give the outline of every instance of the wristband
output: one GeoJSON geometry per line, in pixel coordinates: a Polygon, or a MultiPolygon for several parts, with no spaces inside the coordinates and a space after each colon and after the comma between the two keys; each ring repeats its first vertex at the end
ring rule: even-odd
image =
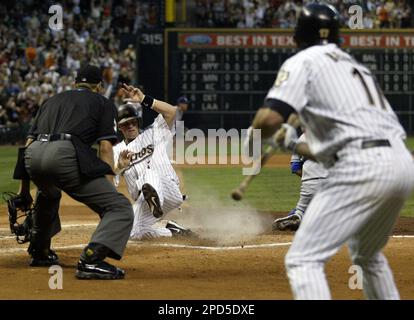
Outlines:
{"type": "Polygon", "coordinates": [[[154,102],[154,98],[150,97],[152,96],[146,95],[145,94],[144,98],[141,103],[144,107],[147,107],[152,108],[154,102]]]}

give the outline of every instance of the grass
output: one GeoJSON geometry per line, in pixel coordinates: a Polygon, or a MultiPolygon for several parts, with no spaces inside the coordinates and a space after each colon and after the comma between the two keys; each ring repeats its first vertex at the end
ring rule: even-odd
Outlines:
{"type": "MultiPolygon", "coordinates": [[[[261,174],[255,178],[246,192],[243,201],[239,202],[235,202],[230,198],[230,194],[233,189],[238,186],[244,177],[241,174],[241,168],[222,167],[202,168],[198,167],[181,169],[184,175],[186,192],[188,193],[192,206],[203,208],[209,208],[214,209],[214,206],[223,206],[231,208],[238,208],[251,207],[266,211],[288,212],[295,207],[299,195],[300,181],[299,177],[291,174],[289,169],[277,168],[263,168],[261,174]]],[[[414,193],[413,196],[407,201],[401,215],[414,217],[414,193]]]]}
{"type": "MultiPolygon", "coordinates": [[[[216,139],[214,142],[214,139],[210,139],[210,143],[211,141],[215,147],[215,151],[216,155],[240,155],[241,147],[238,143],[238,141],[233,142],[232,144],[231,139],[223,140],[216,139]],[[227,145],[223,145],[224,142],[227,145]]],[[[186,148],[191,144],[194,150],[194,156],[201,155],[208,155],[208,143],[203,144],[205,145],[196,146],[193,141],[186,141],[185,144],[186,148]]],[[[414,150],[414,137],[408,137],[406,142],[407,146],[410,150],[414,150]]],[[[274,153],[279,154],[284,152],[275,149],[274,153]]]]}
{"type": "MultiPolygon", "coordinates": [[[[13,180],[12,177],[17,157],[17,147],[13,146],[1,146],[0,149],[0,192],[11,191],[16,192],[19,184],[18,180],[13,180]]],[[[0,203],[2,203],[4,199],[0,198],[0,203]]]]}
{"type": "Polygon", "coordinates": [[[414,150],[414,137],[408,137],[407,141],[406,142],[407,147],[411,150],[414,150]]]}
{"type": "Polygon", "coordinates": [[[228,167],[224,167],[204,168],[200,167],[188,168],[180,168],[184,176],[186,191],[189,195],[192,205],[199,207],[209,207],[213,208],[212,203],[227,207],[243,208],[247,206],[256,208],[260,210],[283,211],[290,211],[295,205],[297,200],[300,183],[300,178],[292,175],[288,169],[270,168],[263,168],[261,174],[253,180],[245,194],[245,198],[240,202],[233,201],[230,197],[231,191],[238,186],[243,179],[241,168],[228,167]]]}
{"type": "MultiPolygon", "coordinates": [[[[299,197],[300,179],[290,173],[289,169],[277,168],[262,168],[262,173],[254,179],[249,188],[246,192],[244,200],[240,202],[233,201],[230,197],[230,193],[234,188],[238,186],[244,177],[241,173],[241,168],[221,166],[205,168],[201,167],[182,168],[186,190],[190,197],[191,203],[194,207],[212,208],[222,206],[238,208],[251,207],[266,211],[271,211],[288,212],[294,207],[299,197]]],[[[9,146],[0,146],[0,192],[8,191],[12,191],[16,192],[18,187],[18,181],[12,179],[12,175],[14,168],[17,155],[17,147],[9,146]]],[[[414,194],[407,202],[401,215],[414,217],[414,194]]],[[[414,149],[414,137],[408,139],[407,145],[410,149],[414,149]]]]}

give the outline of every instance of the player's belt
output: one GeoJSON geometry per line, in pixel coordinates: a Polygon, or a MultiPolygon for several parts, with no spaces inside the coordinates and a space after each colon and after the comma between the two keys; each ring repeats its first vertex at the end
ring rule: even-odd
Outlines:
{"type": "MultiPolygon", "coordinates": [[[[363,140],[361,144],[361,149],[365,149],[377,147],[391,147],[391,142],[390,144],[389,140],[383,139],[379,139],[377,140],[363,140]]],[[[339,158],[338,154],[334,154],[333,157],[333,162],[331,163],[334,163],[339,160],[339,158]]]]}
{"type": "Polygon", "coordinates": [[[36,140],[44,142],[56,141],[61,140],[71,140],[72,138],[71,134],[61,133],[59,134],[39,134],[37,135],[36,140]]]}
{"type": "Polygon", "coordinates": [[[364,149],[376,147],[391,147],[389,140],[366,140],[362,142],[361,148],[364,149]]]}

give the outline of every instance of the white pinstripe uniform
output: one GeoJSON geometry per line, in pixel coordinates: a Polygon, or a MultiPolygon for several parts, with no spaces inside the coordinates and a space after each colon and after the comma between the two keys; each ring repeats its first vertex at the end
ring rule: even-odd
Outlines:
{"type": "MultiPolygon", "coordinates": [[[[164,227],[155,227],[154,224],[161,218],[155,218],[151,212],[148,205],[145,200],[141,191],[143,184],[148,183],[157,191],[162,209],[165,214],[181,205],[184,200],[179,188],[179,179],[175,171],[170,162],[166,149],[167,144],[172,138],[173,134],[167,124],[162,115],[158,115],[153,124],[144,130],[132,141],[127,144],[123,141],[114,147],[114,160],[117,164],[120,153],[124,150],[128,150],[135,153],[130,166],[123,174],[130,194],[135,202],[133,206],[135,216],[134,223],[131,233],[131,238],[138,239],[162,237],[169,237],[173,235],[170,230],[164,227]]],[[[119,175],[116,180],[117,185],[119,181],[119,175]]]]}
{"type": "MultiPolygon", "coordinates": [[[[300,196],[295,209],[295,214],[302,218],[308,206],[314,195],[328,174],[327,170],[319,163],[312,160],[306,159],[299,155],[294,153],[291,158],[291,162],[299,162],[303,163],[302,170],[301,183],[300,192],[300,196]]],[[[299,137],[298,142],[306,142],[306,137],[304,133],[299,137]]]]}
{"type": "Polygon", "coordinates": [[[371,299],[399,299],[399,294],[394,282],[392,273],[385,257],[381,252],[386,243],[405,200],[410,196],[414,185],[414,170],[413,159],[403,141],[406,135],[390,105],[381,92],[369,70],[355,61],[352,57],[333,44],[313,46],[301,51],[286,61],[281,68],[274,86],[269,90],[268,97],[281,100],[295,108],[304,126],[310,150],[329,170],[329,174],[310,204],[285,260],[288,275],[294,296],[298,299],[331,299],[330,293],[324,272],[324,265],[339,249],[343,244],[348,243],[350,254],[354,264],[362,267],[364,294],[371,299]],[[363,147],[363,140],[387,139],[391,146],[363,147]]]}

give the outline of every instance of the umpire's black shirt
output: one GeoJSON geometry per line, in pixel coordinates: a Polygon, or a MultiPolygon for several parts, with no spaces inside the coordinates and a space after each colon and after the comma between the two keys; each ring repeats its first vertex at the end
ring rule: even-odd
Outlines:
{"type": "Polygon", "coordinates": [[[46,100],[39,109],[29,132],[29,138],[34,138],[39,134],[50,134],[65,133],[70,134],[78,138],[87,145],[91,146],[94,142],[102,140],[108,140],[114,144],[117,140],[116,129],[116,123],[117,111],[114,103],[105,97],[88,89],[83,88],[62,92],[46,100]]]}
{"type": "Polygon", "coordinates": [[[103,96],[88,89],[81,89],[71,90],[56,95],[47,100],[39,109],[36,115],[28,136],[30,138],[35,139],[38,134],[71,134],[71,140],[75,149],[80,171],[82,174],[90,178],[100,177],[107,174],[113,174],[112,168],[108,164],[97,157],[96,150],[90,146],[96,141],[107,140],[114,144],[117,140],[116,131],[116,125],[117,111],[115,105],[109,100],[103,96]]]}

